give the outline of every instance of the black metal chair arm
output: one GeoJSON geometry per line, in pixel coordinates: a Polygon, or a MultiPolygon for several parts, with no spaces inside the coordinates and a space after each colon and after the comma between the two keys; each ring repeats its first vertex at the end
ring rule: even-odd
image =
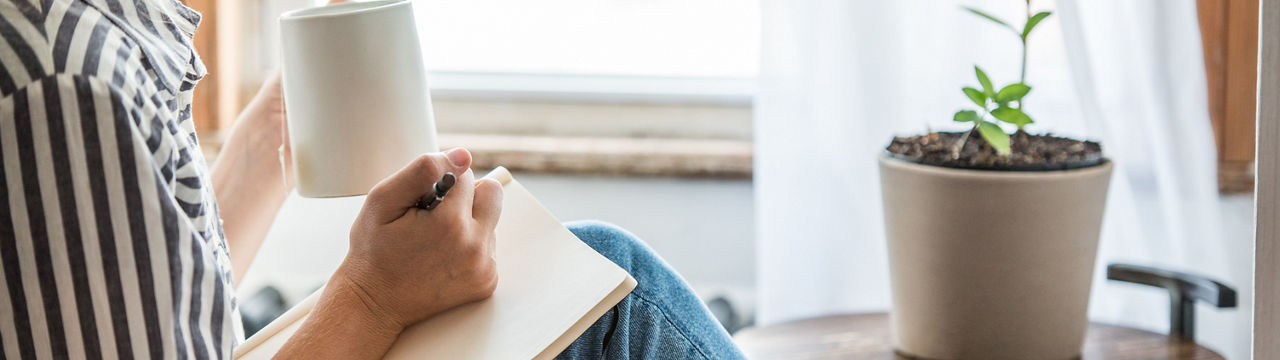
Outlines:
{"type": "Polygon", "coordinates": [[[1233,308],[1237,306],[1237,293],[1235,289],[1221,282],[1203,276],[1154,267],[1118,263],[1107,265],[1107,279],[1164,288],[1170,294],[1170,334],[1191,339],[1195,337],[1195,301],[1201,301],[1218,308],[1233,308]]]}

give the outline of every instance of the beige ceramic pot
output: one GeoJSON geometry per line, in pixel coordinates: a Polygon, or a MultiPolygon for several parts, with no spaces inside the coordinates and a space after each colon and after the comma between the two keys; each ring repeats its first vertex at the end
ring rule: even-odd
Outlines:
{"type": "Polygon", "coordinates": [[[892,288],[892,323],[896,350],[904,355],[934,359],[1068,359],[1080,356],[1087,324],[1087,307],[1099,235],[1112,164],[1105,160],[1097,166],[1072,170],[1029,172],[968,170],[922,165],[882,156],[880,166],[892,288]]]}

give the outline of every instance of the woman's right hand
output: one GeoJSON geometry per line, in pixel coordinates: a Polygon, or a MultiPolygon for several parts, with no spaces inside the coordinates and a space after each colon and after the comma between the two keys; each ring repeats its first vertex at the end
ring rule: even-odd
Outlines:
{"type": "Polygon", "coordinates": [[[447,152],[424,155],[372,188],[350,232],[350,249],[344,261],[327,286],[324,297],[347,297],[351,306],[359,306],[381,331],[398,332],[407,326],[459,305],[487,298],[492,294],[498,282],[494,254],[495,228],[501,211],[502,187],[497,181],[487,179],[475,181],[473,172],[469,170],[471,156],[465,149],[456,148],[447,152]],[[435,209],[429,211],[415,207],[418,198],[433,191],[433,184],[447,172],[457,174],[457,184],[435,209]]]}
{"type": "Polygon", "coordinates": [[[275,356],[280,359],[340,358],[345,359],[374,359],[382,357],[405,327],[456,306],[486,298],[492,294],[498,281],[494,256],[494,232],[502,206],[502,186],[495,180],[475,180],[470,169],[471,155],[462,148],[444,152],[424,155],[372,188],[351,230],[349,252],[304,323],[275,356]],[[415,207],[418,198],[433,191],[432,185],[447,172],[454,172],[458,182],[437,207],[429,211],[415,207]]]}

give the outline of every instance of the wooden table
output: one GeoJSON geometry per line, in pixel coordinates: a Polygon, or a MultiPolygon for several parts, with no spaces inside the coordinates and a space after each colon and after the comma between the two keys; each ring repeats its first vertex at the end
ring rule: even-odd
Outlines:
{"type": "MultiPolygon", "coordinates": [[[[871,313],[828,316],[794,321],[769,326],[745,329],[737,333],[733,338],[751,359],[907,359],[894,353],[890,338],[889,320],[887,313],[871,313]]],[[[1222,356],[1193,342],[1161,334],[1119,326],[1091,323],[1086,338],[1083,355],[1084,360],[1103,359],[1173,359],[1222,360],[1222,356]]]]}

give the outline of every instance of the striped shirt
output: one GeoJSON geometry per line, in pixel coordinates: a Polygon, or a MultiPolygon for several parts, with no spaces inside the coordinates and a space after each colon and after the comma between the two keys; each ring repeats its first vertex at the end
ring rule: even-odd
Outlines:
{"type": "Polygon", "coordinates": [[[4,0],[0,2],[0,172],[0,351],[4,358],[230,358],[232,348],[243,337],[233,292],[229,258],[204,158],[198,148],[191,117],[192,88],[206,73],[191,43],[200,15],[175,0],[4,0]]]}

